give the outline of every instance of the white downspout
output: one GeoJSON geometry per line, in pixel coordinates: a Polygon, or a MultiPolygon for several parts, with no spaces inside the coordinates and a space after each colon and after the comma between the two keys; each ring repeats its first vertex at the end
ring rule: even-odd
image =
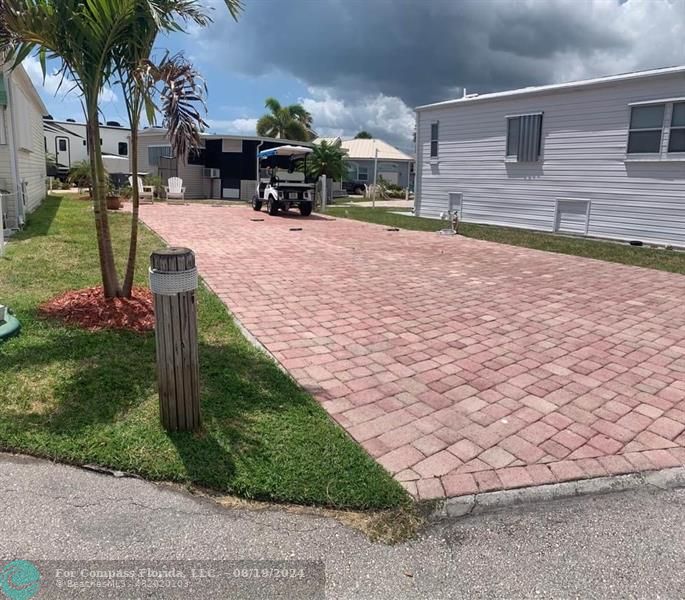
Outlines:
{"type": "Polygon", "coordinates": [[[420,188],[422,169],[422,160],[420,136],[420,112],[417,110],[415,114],[415,149],[414,172],[414,216],[421,216],[421,192],[420,188]]]}
{"type": "Polygon", "coordinates": [[[14,195],[16,199],[16,219],[15,228],[19,228],[24,216],[23,198],[20,178],[18,166],[16,140],[15,134],[16,130],[16,120],[14,110],[13,96],[11,74],[5,69],[3,69],[3,74],[6,85],[6,89],[8,104],[9,126],[7,129],[7,140],[10,153],[10,166],[14,182],[14,195]]]}
{"type": "Polygon", "coordinates": [[[265,141],[263,140],[258,143],[256,150],[256,178],[255,182],[256,184],[255,193],[259,198],[260,176],[260,162],[259,155],[260,149],[265,141]]]}

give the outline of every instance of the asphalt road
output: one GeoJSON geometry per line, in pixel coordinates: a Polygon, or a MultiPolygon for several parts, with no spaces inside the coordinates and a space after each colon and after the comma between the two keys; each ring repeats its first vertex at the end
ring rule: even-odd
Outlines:
{"type": "Polygon", "coordinates": [[[575,498],[432,525],[413,542],[392,546],[370,543],[362,534],[326,517],[293,514],[282,510],[225,509],[201,498],[138,480],[115,478],[33,459],[0,455],[0,591],[6,591],[9,569],[15,569],[8,582],[14,586],[41,586],[36,598],[165,598],[169,597],[244,598],[321,598],[324,573],[327,598],[565,598],[681,598],[685,596],[685,490],[666,491],[650,488],[604,496],[575,498]],[[5,566],[14,559],[31,560],[39,569],[42,579],[33,584],[25,563],[5,566]],[[191,593],[181,585],[206,586],[191,593]],[[135,569],[150,566],[154,570],[139,574],[135,569]],[[97,563],[88,561],[130,561],[125,563],[97,563]]]}

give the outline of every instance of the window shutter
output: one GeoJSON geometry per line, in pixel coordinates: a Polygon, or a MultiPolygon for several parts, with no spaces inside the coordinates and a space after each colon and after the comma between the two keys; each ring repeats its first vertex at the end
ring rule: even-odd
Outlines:
{"type": "Polygon", "coordinates": [[[519,143],[518,148],[518,161],[525,162],[532,162],[538,159],[540,152],[540,140],[542,115],[539,114],[535,115],[525,115],[520,117],[519,143]]]}
{"type": "Polygon", "coordinates": [[[4,77],[2,73],[0,73],[0,107],[6,107],[8,103],[4,77]]]}

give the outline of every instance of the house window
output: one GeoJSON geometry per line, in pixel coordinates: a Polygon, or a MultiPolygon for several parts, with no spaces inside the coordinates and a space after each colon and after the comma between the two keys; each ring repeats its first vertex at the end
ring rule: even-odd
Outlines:
{"type": "Polygon", "coordinates": [[[539,160],[541,152],[542,138],[542,113],[537,114],[523,115],[507,118],[507,131],[506,154],[507,158],[514,158],[519,162],[533,162],[539,160]]]}
{"type": "Polygon", "coordinates": [[[358,181],[358,167],[356,163],[349,161],[346,163],[347,171],[347,181],[358,181]]]}
{"type": "Polygon", "coordinates": [[[359,181],[367,181],[369,180],[368,167],[363,166],[359,166],[358,169],[358,177],[359,181]]]}
{"type": "Polygon", "coordinates": [[[430,158],[438,157],[439,130],[439,122],[431,123],[431,130],[430,153],[430,158]]]}
{"type": "Polygon", "coordinates": [[[119,142],[118,145],[118,154],[121,156],[128,156],[128,146],[127,142],[119,142]]]}
{"type": "Polygon", "coordinates": [[[655,104],[657,105],[639,106],[632,106],[631,113],[627,152],[630,154],[637,153],[659,153],[661,148],[662,133],[663,127],[665,104],[655,104]]]}
{"type": "Polygon", "coordinates": [[[148,164],[151,166],[159,166],[161,157],[167,157],[172,158],[173,156],[172,151],[170,146],[149,146],[148,149],[148,164]]]}
{"type": "Polygon", "coordinates": [[[685,102],[673,103],[670,130],[668,152],[685,152],[685,102]]]}

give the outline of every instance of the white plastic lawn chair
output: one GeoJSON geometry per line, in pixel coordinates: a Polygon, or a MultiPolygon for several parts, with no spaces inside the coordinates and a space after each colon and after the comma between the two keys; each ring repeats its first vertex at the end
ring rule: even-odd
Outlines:
{"type": "MultiPolygon", "coordinates": [[[[142,204],[152,204],[154,196],[154,186],[148,186],[144,185],[142,177],[138,177],[139,203],[142,204]]],[[[129,176],[128,181],[132,189],[133,187],[133,177],[129,176]]]]}
{"type": "Polygon", "coordinates": [[[168,204],[184,204],[184,196],[186,188],[183,185],[183,180],[178,177],[172,177],[168,179],[168,185],[164,187],[168,204]]]}

